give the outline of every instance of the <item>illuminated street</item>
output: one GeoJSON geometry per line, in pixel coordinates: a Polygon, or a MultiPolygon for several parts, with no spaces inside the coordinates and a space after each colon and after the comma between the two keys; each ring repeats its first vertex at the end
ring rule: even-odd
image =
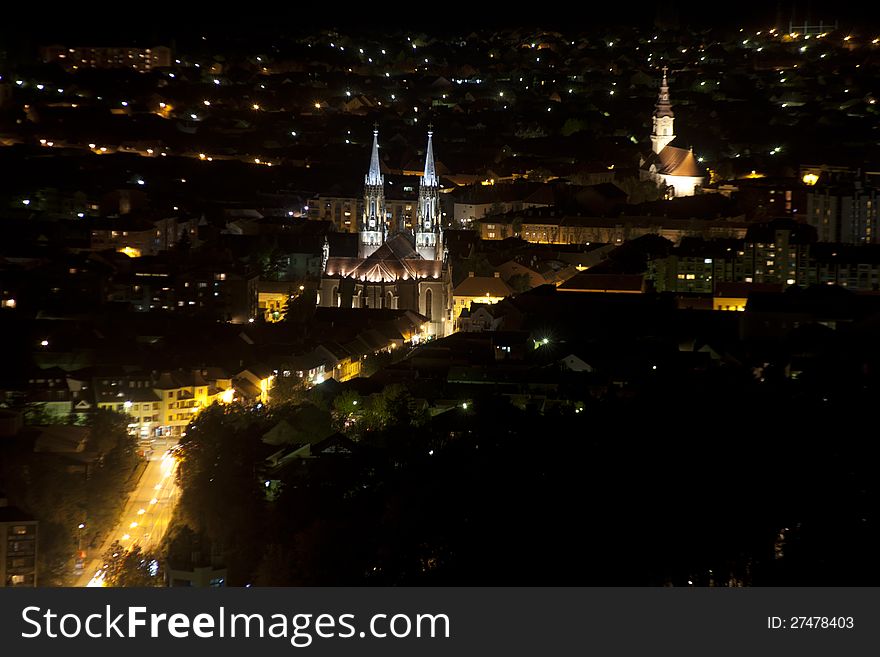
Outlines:
{"type": "Polygon", "coordinates": [[[103,586],[102,557],[116,539],[125,547],[140,545],[146,552],[158,546],[169,524],[177,498],[177,488],[174,475],[176,467],[176,462],[169,451],[156,452],[151,458],[136,488],[131,495],[117,524],[99,548],[90,554],[82,575],[77,581],[76,586],[103,586]]]}

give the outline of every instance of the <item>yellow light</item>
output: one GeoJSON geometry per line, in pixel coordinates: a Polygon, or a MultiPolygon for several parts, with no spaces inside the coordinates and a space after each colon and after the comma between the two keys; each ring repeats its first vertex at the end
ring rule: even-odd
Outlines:
{"type": "Polygon", "coordinates": [[[222,402],[226,404],[232,403],[234,396],[234,390],[231,388],[224,390],[221,396],[222,402]]]}
{"type": "Polygon", "coordinates": [[[816,184],[819,178],[819,176],[813,173],[808,173],[803,176],[802,181],[807,185],[811,186],[816,184]]]}
{"type": "Polygon", "coordinates": [[[136,528],[138,525],[138,523],[136,522],[131,522],[129,528],[132,529],[136,528]]]}
{"type": "Polygon", "coordinates": [[[128,540],[131,538],[130,534],[126,533],[121,538],[121,540],[128,540]]]}
{"type": "Polygon", "coordinates": [[[98,571],[88,583],[85,587],[105,587],[105,573],[102,571],[98,571]]]}
{"type": "Polygon", "coordinates": [[[199,154],[199,159],[201,160],[205,160],[206,158],[206,154],[202,153],[199,154]]]}
{"type": "Polygon", "coordinates": [[[122,253],[131,258],[137,258],[141,257],[141,252],[139,249],[128,246],[117,249],[117,252],[122,253]]]}
{"type": "Polygon", "coordinates": [[[252,107],[255,110],[259,110],[260,108],[259,104],[253,104],[252,107]]]}
{"type": "Polygon", "coordinates": [[[316,109],[320,109],[320,102],[315,102],[314,106],[316,109]]]}

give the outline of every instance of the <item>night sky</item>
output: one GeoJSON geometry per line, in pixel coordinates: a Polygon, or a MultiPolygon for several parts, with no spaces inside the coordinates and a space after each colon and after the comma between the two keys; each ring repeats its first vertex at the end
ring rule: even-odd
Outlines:
{"type": "Polygon", "coordinates": [[[625,2],[586,2],[575,4],[537,5],[527,11],[502,3],[416,3],[394,0],[381,2],[344,3],[349,6],[304,5],[296,2],[244,5],[237,11],[223,10],[215,3],[188,3],[153,9],[130,8],[105,2],[90,3],[84,12],[79,6],[54,8],[51,13],[26,7],[4,8],[6,19],[0,27],[0,37],[6,45],[33,38],[43,41],[108,41],[108,37],[120,40],[186,38],[207,30],[216,34],[241,34],[246,31],[251,35],[306,32],[318,26],[378,30],[388,26],[410,27],[423,32],[461,32],[480,27],[510,27],[532,25],[564,30],[587,31],[596,26],[654,27],[659,16],[696,27],[721,29],[786,24],[792,17],[797,22],[808,16],[811,21],[840,22],[841,29],[862,27],[877,23],[877,13],[871,3],[763,2],[755,0],[744,0],[734,3],[710,3],[703,0],[669,0],[625,2]]]}

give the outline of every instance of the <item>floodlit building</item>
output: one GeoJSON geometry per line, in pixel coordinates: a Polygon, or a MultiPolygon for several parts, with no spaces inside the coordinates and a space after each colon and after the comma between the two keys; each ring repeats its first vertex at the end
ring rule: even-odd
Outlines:
{"type": "Polygon", "coordinates": [[[469,272],[469,276],[456,286],[453,292],[453,311],[455,320],[458,321],[463,310],[470,309],[472,303],[483,304],[492,304],[497,303],[512,293],[511,289],[500,277],[500,272],[495,272],[492,277],[475,276],[473,272],[469,272]]]}
{"type": "Polygon", "coordinates": [[[658,100],[653,116],[653,128],[651,137],[652,152],[641,161],[640,174],[641,180],[651,180],[664,187],[666,198],[694,195],[697,188],[703,184],[703,177],[692,150],[671,146],[671,142],[675,139],[674,126],[674,116],[670,100],[666,66],[664,67],[658,100]]]}
{"type": "Polygon", "coordinates": [[[365,179],[363,214],[361,220],[357,257],[329,257],[319,290],[318,305],[327,307],[404,309],[416,311],[428,319],[428,336],[443,337],[452,331],[452,307],[451,278],[443,236],[442,213],[439,196],[440,187],[433,154],[432,130],[428,134],[424,174],[420,179],[415,225],[411,231],[402,225],[391,225],[385,205],[384,180],[379,168],[378,131],[374,131],[374,136],[370,167],[365,179]]]}

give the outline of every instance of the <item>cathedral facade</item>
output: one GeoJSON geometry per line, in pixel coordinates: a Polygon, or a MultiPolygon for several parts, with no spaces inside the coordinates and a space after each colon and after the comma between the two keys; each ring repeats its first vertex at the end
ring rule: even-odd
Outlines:
{"type": "Polygon", "coordinates": [[[384,177],[380,172],[378,131],[374,131],[370,166],[364,183],[364,207],[359,228],[357,257],[328,257],[319,290],[318,302],[320,306],[355,308],[383,308],[412,310],[426,317],[428,334],[434,337],[443,337],[452,332],[452,295],[451,276],[443,236],[439,178],[436,173],[431,130],[428,134],[424,175],[420,177],[419,194],[416,219],[412,231],[391,224],[390,215],[385,208],[384,177]]]}
{"type": "Polygon", "coordinates": [[[664,188],[666,198],[670,198],[694,195],[697,187],[702,185],[704,178],[693,154],[692,150],[675,147],[669,144],[675,139],[674,128],[674,115],[670,101],[666,67],[664,67],[658,100],[653,115],[653,128],[651,137],[652,152],[641,159],[640,180],[651,180],[664,188]]]}

